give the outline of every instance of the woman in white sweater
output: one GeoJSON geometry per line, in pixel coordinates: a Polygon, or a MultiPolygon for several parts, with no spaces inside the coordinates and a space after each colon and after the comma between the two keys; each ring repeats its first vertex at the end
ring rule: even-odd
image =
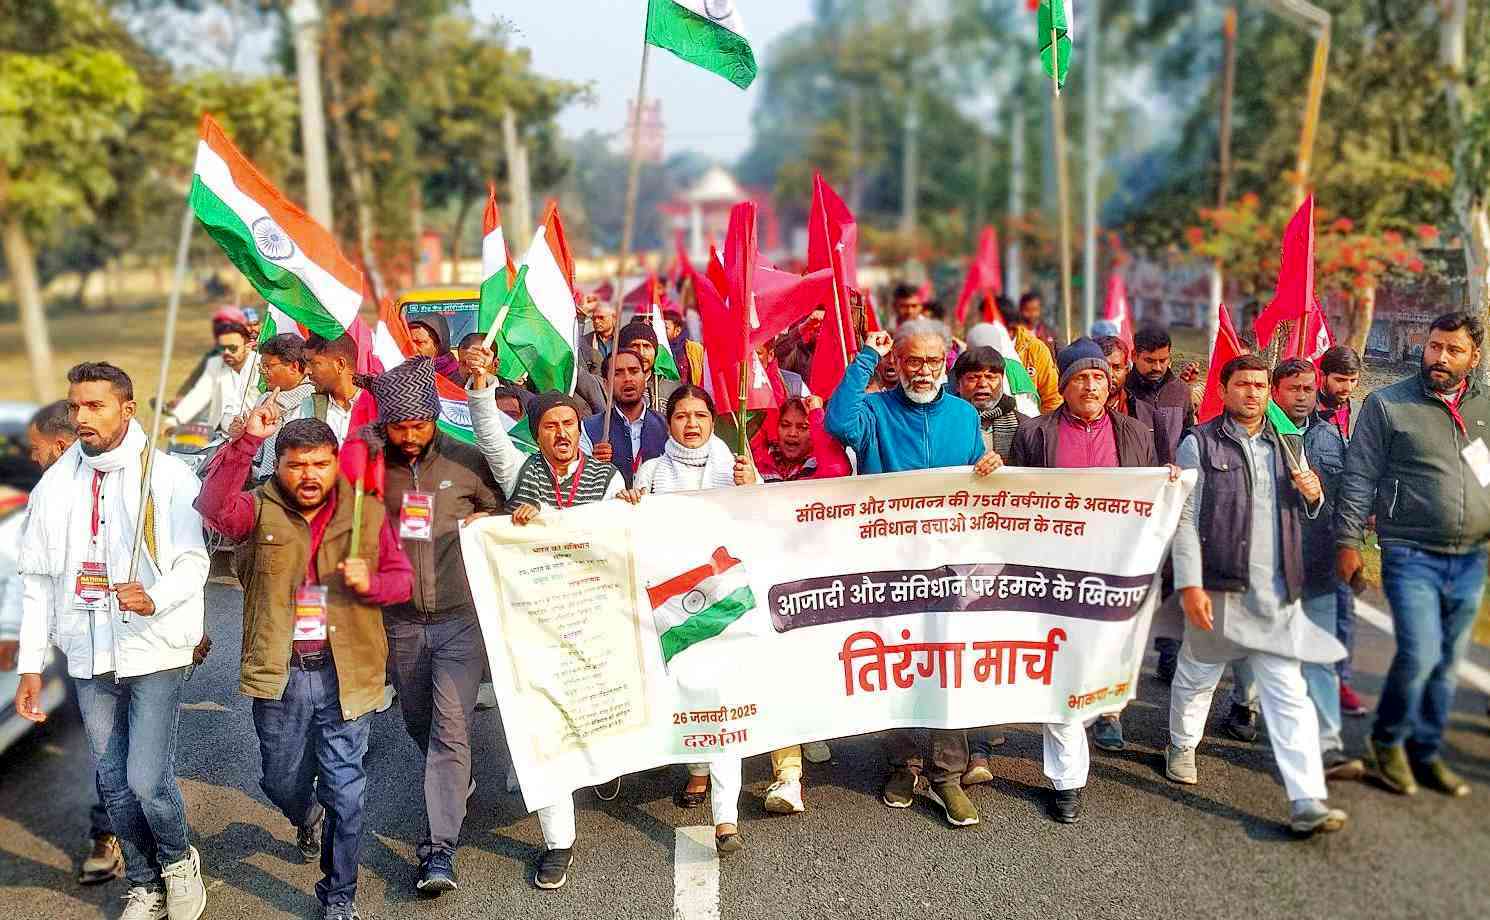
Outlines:
{"type": "MultiPolygon", "coordinates": [[[[758,481],[754,469],[744,457],[736,457],[724,442],[714,436],[714,403],[707,391],[688,384],[677,389],[669,398],[664,411],[670,434],[662,455],[643,463],[636,473],[634,487],[619,496],[635,504],[645,493],[664,494],[752,484],[758,481]]],[[[721,855],[737,852],[744,847],[738,831],[738,800],[742,785],[741,758],[724,756],[707,763],[689,764],[689,779],[679,798],[683,807],[695,807],[710,799],[716,830],[716,848],[721,855]]]]}

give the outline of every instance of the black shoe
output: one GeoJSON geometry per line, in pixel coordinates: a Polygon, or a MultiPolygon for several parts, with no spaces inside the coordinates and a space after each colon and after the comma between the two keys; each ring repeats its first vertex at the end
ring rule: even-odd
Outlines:
{"type": "Polygon", "coordinates": [[[1051,802],[1051,815],[1057,822],[1065,824],[1074,824],[1080,820],[1081,806],[1081,788],[1066,790],[1055,790],[1051,802]]]}
{"type": "Polygon", "coordinates": [[[423,860],[420,871],[420,875],[415,888],[420,892],[428,895],[437,896],[445,892],[458,889],[452,854],[443,850],[434,850],[423,860]]]}
{"type": "Polygon", "coordinates": [[[296,845],[305,863],[314,863],[319,860],[321,852],[320,830],[324,817],[324,809],[318,804],[312,812],[313,817],[308,820],[306,825],[297,829],[297,838],[296,845]]]}
{"type": "Polygon", "coordinates": [[[1168,647],[1160,647],[1155,675],[1155,679],[1161,683],[1168,685],[1172,683],[1177,667],[1178,650],[1171,651],[1168,647]]]}
{"type": "Polygon", "coordinates": [[[534,885],[540,889],[553,890],[562,887],[567,881],[567,873],[572,861],[572,849],[547,849],[540,859],[534,878],[534,885]]]}
{"type": "Polygon", "coordinates": [[[696,791],[689,790],[686,785],[680,792],[677,801],[680,808],[689,809],[700,807],[710,801],[710,788],[707,782],[702,790],[696,791]]]}
{"type": "Polygon", "coordinates": [[[1257,719],[1257,714],[1248,707],[1232,703],[1230,710],[1223,724],[1223,731],[1231,737],[1237,740],[1250,743],[1256,741],[1258,736],[1257,719]]]}

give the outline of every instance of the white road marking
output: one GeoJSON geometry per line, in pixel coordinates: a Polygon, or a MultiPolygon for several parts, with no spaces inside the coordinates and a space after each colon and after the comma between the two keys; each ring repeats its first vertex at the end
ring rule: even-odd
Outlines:
{"type": "Polygon", "coordinates": [[[217,702],[204,700],[196,702],[182,703],[180,708],[185,711],[222,712],[227,712],[228,708],[217,702]]]}
{"type": "Polygon", "coordinates": [[[693,826],[675,828],[675,871],[674,920],[716,920],[720,917],[719,898],[719,862],[715,846],[713,826],[693,826]]]}
{"type": "MultiPolygon", "coordinates": [[[[1466,658],[1461,658],[1456,671],[1461,680],[1485,693],[1490,694],[1490,672],[1466,658]]],[[[1360,618],[1388,635],[1394,635],[1391,618],[1389,614],[1357,598],[1355,605],[1355,613],[1360,618]]]]}

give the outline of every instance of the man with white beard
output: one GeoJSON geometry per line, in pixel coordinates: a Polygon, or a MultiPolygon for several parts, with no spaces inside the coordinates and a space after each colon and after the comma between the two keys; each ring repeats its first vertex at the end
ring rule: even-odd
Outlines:
{"type": "MultiPolygon", "coordinates": [[[[972,465],[976,475],[987,476],[1003,464],[997,452],[985,449],[977,410],[971,404],[944,390],[947,379],[947,353],[951,343],[950,331],[940,321],[911,318],[896,327],[893,343],[886,332],[871,333],[828,404],[825,419],[826,430],[857,455],[859,474],[931,469],[972,465]],[[900,384],[895,388],[873,393],[865,393],[881,357],[891,354],[900,384]]],[[[933,729],[930,733],[932,753],[928,792],[953,827],[978,824],[978,813],[962,788],[962,777],[970,758],[966,731],[933,729]]],[[[886,746],[892,772],[884,787],[882,799],[889,808],[909,808],[927,762],[910,729],[889,732],[886,746]]]]}

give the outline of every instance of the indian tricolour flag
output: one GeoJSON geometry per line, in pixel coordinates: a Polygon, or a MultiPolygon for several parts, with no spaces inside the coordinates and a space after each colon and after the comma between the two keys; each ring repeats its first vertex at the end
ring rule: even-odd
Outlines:
{"type": "Polygon", "coordinates": [[[646,42],[672,52],[682,59],[723,77],[743,89],[752,83],[757,73],[757,65],[735,0],[649,0],[646,27],[646,42]]]}
{"type": "Polygon", "coordinates": [[[330,233],[275,188],[231,142],[211,115],[203,115],[189,202],[198,220],[263,298],[310,332],[331,340],[340,337],[357,323],[364,290],[363,275],[340,251],[330,233]]]}
{"type": "Polygon", "coordinates": [[[297,322],[282,310],[270,304],[266,308],[264,317],[261,323],[260,330],[259,342],[263,343],[280,334],[292,334],[304,339],[308,338],[308,329],[302,324],[297,322]]]}
{"type": "Polygon", "coordinates": [[[651,296],[650,315],[650,324],[658,343],[653,372],[656,376],[675,381],[680,380],[680,373],[672,354],[661,304],[660,283],[654,274],[649,279],[649,292],[651,296]]]}
{"type": "Polygon", "coordinates": [[[755,607],[755,599],[745,567],[724,548],[716,549],[710,561],[647,589],[660,641],[664,664],[688,648],[719,635],[729,626],[755,607]]]}
{"type": "Polygon", "coordinates": [[[494,322],[499,326],[498,337],[505,347],[498,347],[499,374],[508,379],[516,379],[518,369],[525,372],[539,392],[552,391],[572,393],[577,375],[575,305],[573,289],[573,267],[556,204],[551,202],[515,277],[504,268],[486,278],[481,287],[481,305],[478,323],[488,330],[494,322]]]}
{"type": "Polygon", "coordinates": [[[1029,418],[1041,415],[1038,390],[1018,354],[1012,337],[1002,322],[996,319],[991,325],[995,328],[995,336],[991,346],[1003,357],[1005,363],[1004,380],[1005,391],[1014,398],[1017,411],[1029,418]]]}

